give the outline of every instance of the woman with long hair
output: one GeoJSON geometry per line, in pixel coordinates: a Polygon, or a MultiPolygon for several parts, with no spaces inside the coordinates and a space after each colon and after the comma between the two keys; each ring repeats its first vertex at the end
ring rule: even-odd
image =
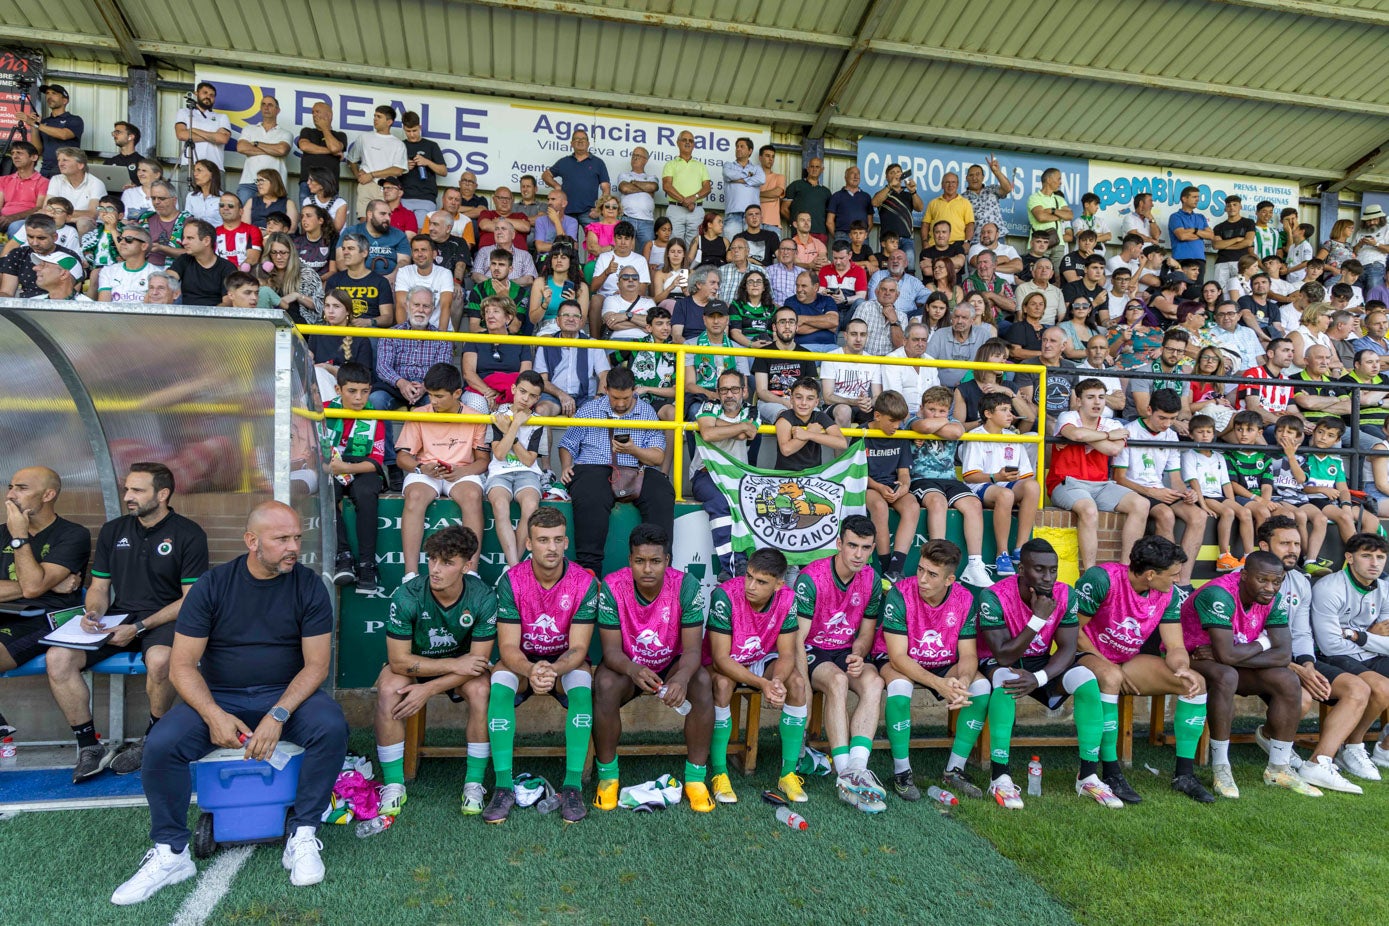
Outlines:
{"type": "Polygon", "coordinates": [[[303,265],[293,240],[286,233],[274,232],[265,236],[264,247],[265,260],[257,269],[257,276],[263,285],[271,289],[280,296],[279,306],[298,324],[317,324],[323,319],[324,292],[323,283],[317,272],[303,265]]]}
{"type": "Polygon", "coordinates": [[[688,280],[690,269],[688,259],[689,253],[687,245],[681,239],[670,239],[663,249],[661,266],[652,274],[651,295],[652,300],[672,311],[676,299],[689,294],[688,280]]]}
{"type": "Polygon", "coordinates": [[[337,176],[330,170],[323,168],[314,168],[309,173],[306,183],[310,195],[305,197],[300,206],[316,205],[324,209],[331,218],[335,233],[340,234],[346,223],[347,217],[347,204],[339,195],[339,184],[337,176]]]}
{"type": "Polygon", "coordinates": [[[931,279],[928,284],[936,291],[944,293],[949,301],[948,309],[952,309],[964,299],[963,289],[957,281],[957,276],[953,261],[947,258],[936,257],[932,262],[931,271],[931,279]]]}
{"type": "Polygon", "coordinates": [[[1109,333],[1110,353],[1119,368],[1132,369],[1153,358],[1160,349],[1163,329],[1152,322],[1144,301],[1135,298],[1128,301],[1121,316],[1111,324],[1109,333]]]}
{"type": "Polygon", "coordinates": [[[663,265],[665,250],[672,238],[673,226],[670,220],[664,215],[655,220],[653,228],[653,240],[646,243],[643,249],[643,256],[647,259],[648,265],[652,274],[663,265]]]}
{"type": "Polygon", "coordinates": [[[185,200],[185,211],[195,218],[207,221],[216,228],[222,224],[219,208],[222,191],[222,171],[212,160],[200,159],[195,162],[191,172],[191,181],[190,188],[185,200]]]}
{"type": "Polygon", "coordinates": [[[533,282],[528,303],[528,319],[536,336],[546,336],[558,330],[557,313],[562,302],[573,298],[584,305],[589,304],[589,290],[583,276],[582,266],[578,260],[575,249],[569,244],[556,243],[551,249],[544,267],[544,273],[533,282]]]}
{"type": "MultiPolygon", "coordinates": [[[[952,416],[968,431],[980,425],[982,420],[980,405],[984,395],[998,393],[1010,396],[1020,424],[1037,420],[1037,409],[1030,394],[1032,386],[1025,387],[1022,393],[1016,392],[1004,383],[1002,374],[995,370],[977,369],[970,374],[971,378],[962,380],[954,391],[952,416]]],[[[976,352],[975,362],[1000,364],[1009,362],[1010,344],[1002,339],[991,338],[982,344],[976,352]]]]}
{"type": "Polygon", "coordinates": [[[952,302],[949,294],[941,289],[930,293],[927,298],[920,316],[914,320],[926,326],[930,334],[940,329],[950,327],[950,312],[956,303],[952,302]]]}
{"type": "MultiPolygon", "coordinates": [[[[349,335],[345,336],[331,335],[310,335],[307,341],[316,365],[335,377],[340,366],[347,361],[356,361],[375,371],[374,343],[371,338],[359,338],[349,335]]],[[[353,327],[351,310],[352,296],[342,289],[333,289],[324,296],[323,309],[323,323],[335,327],[353,327]]]]}
{"type": "Polygon", "coordinates": [[[1086,344],[1100,330],[1091,323],[1094,318],[1094,308],[1089,298],[1080,295],[1069,304],[1065,318],[1058,326],[1070,337],[1070,344],[1063,350],[1063,356],[1070,360],[1083,360],[1086,356],[1086,344]]]}
{"type": "Polygon", "coordinates": [[[1330,236],[1321,246],[1315,256],[1324,262],[1325,268],[1329,271],[1338,274],[1343,263],[1354,258],[1354,251],[1348,242],[1356,222],[1349,219],[1340,219],[1333,224],[1330,236]]]}
{"type": "MultiPolygon", "coordinates": [[[[1217,440],[1229,426],[1235,411],[1225,392],[1228,386],[1207,381],[1193,381],[1187,384],[1189,388],[1191,411],[1195,414],[1206,414],[1214,420],[1217,440]]],[[[1226,375],[1226,356],[1219,347],[1208,345],[1198,350],[1192,374],[1214,377],[1226,375]]]]}
{"type": "Polygon", "coordinates": [[[696,248],[695,258],[691,261],[692,267],[707,264],[720,267],[727,262],[727,253],[728,241],[722,236],[723,222],[723,214],[716,212],[707,212],[699,225],[699,233],[695,240],[696,248]]]}
{"type": "Polygon", "coordinates": [[[773,339],[772,330],[773,320],[777,307],[772,298],[769,280],[759,267],[748,271],[741,282],[730,310],[729,335],[740,346],[754,348],[770,346],[773,339]]]}
{"type": "Polygon", "coordinates": [[[336,271],[334,256],[337,237],[329,213],[320,206],[311,204],[303,207],[299,220],[299,233],[292,237],[301,262],[325,280],[336,271]]]}
{"type": "Polygon", "coordinates": [[[277,170],[267,168],[257,172],[255,183],[256,193],[243,206],[242,221],[264,230],[267,216],[274,212],[283,212],[290,218],[291,233],[298,228],[300,208],[289,197],[282,178],[277,170]]]}

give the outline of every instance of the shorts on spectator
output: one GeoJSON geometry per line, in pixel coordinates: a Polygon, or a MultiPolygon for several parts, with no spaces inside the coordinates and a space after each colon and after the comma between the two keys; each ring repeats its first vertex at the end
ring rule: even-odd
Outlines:
{"type": "Polygon", "coordinates": [[[674,405],[674,399],[660,396],[649,395],[644,397],[654,410],[659,413],[662,408],[674,405]]]}
{"type": "MultiPolygon", "coordinates": [[[[1306,503],[1314,506],[1321,510],[1325,510],[1329,507],[1343,507],[1339,500],[1324,496],[1311,496],[1307,498],[1306,503]]],[[[1349,505],[1345,507],[1353,507],[1349,505]]]]}
{"type": "Polygon", "coordinates": [[[974,494],[968,485],[958,480],[944,479],[914,479],[910,485],[910,491],[919,502],[924,502],[926,496],[933,493],[943,495],[946,499],[948,506],[952,506],[961,499],[974,494]]]}
{"type": "Polygon", "coordinates": [[[1132,491],[1113,482],[1082,480],[1073,477],[1066,477],[1051,493],[1051,502],[1058,507],[1070,511],[1078,501],[1084,498],[1091,498],[1099,511],[1114,511],[1132,491]]]}
{"type": "Polygon", "coordinates": [[[483,474],[471,474],[455,478],[451,480],[439,477],[434,477],[419,473],[410,473],[405,476],[402,488],[402,492],[414,484],[425,484],[433,487],[440,498],[447,498],[453,487],[460,484],[471,483],[477,486],[481,490],[484,486],[483,474]]]}
{"type": "Polygon", "coordinates": [[[485,493],[490,495],[493,490],[499,488],[505,489],[512,498],[516,498],[519,492],[527,489],[532,490],[539,495],[542,491],[540,474],[530,469],[524,469],[492,474],[488,474],[485,485],[485,493]]]}
{"type": "Polygon", "coordinates": [[[970,492],[983,502],[988,489],[996,486],[1001,488],[1010,489],[1023,480],[1015,480],[1006,482],[992,482],[967,484],[970,492]]]}
{"type": "Polygon", "coordinates": [[[772,403],[759,400],[757,403],[757,411],[760,421],[765,424],[774,424],[778,416],[787,410],[787,406],[775,403],[772,403]]]}

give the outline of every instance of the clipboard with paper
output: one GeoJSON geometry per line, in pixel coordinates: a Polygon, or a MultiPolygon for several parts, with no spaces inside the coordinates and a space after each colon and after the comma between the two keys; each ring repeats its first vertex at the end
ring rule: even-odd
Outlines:
{"type": "Polygon", "coordinates": [[[123,623],[128,618],[127,614],[107,614],[98,619],[99,631],[90,632],[83,629],[81,619],[85,609],[79,606],[49,613],[48,618],[54,629],[40,641],[47,645],[82,650],[93,651],[99,649],[109,641],[115,628],[123,623]]]}

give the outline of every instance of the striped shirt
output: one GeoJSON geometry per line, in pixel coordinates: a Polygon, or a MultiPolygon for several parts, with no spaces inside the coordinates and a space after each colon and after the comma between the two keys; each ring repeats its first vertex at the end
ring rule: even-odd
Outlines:
{"type": "MultiPolygon", "coordinates": [[[[387,338],[381,338],[376,351],[376,375],[379,380],[393,387],[399,378],[412,382],[422,382],[428,369],[437,363],[452,363],[453,347],[450,342],[441,340],[387,338]]],[[[406,324],[394,326],[392,330],[409,330],[410,326],[406,324]]],[[[431,324],[423,330],[434,331],[440,330],[431,324]]]]}
{"type": "MultiPolygon", "coordinates": [[[[588,426],[576,426],[567,428],[560,445],[572,455],[574,465],[597,465],[608,466],[614,463],[611,448],[611,436],[619,430],[588,426]]],[[[646,421],[658,421],[658,416],[650,404],[641,398],[635,398],[629,411],[623,415],[617,415],[612,410],[609,398],[603,395],[589,401],[577,409],[574,418],[579,419],[616,419],[646,421]]],[[[665,432],[653,429],[634,429],[629,432],[633,445],[639,448],[665,447],[665,432]]],[[[641,464],[634,456],[618,454],[616,464],[622,466],[636,466],[641,464]]]]}
{"type": "MultiPolygon", "coordinates": [[[[1241,398],[1257,392],[1263,407],[1272,413],[1281,414],[1287,410],[1292,400],[1293,387],[1284,385],[1251,385],[1239,386],[1239,394],[1241,398]]],[[[1241,375],[1249,379],[1282,379],[1281,375],[1270,372],[1265,366],[1261,365],[1244,371],[1241,375]]]]}

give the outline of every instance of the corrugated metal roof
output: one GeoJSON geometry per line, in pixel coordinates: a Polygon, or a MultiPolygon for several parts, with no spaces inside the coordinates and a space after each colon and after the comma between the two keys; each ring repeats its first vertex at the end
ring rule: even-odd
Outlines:
{"type": "MultiPolygon", "coordinates": [[[[847,135],[869,131],[942,141],[986,141],[1023,148],[1332,182],[1389,138],[1389,72],[1375,64],[1389,43],[1389,3],[1384,0],[1014,0],[983,5],[976,0],[853,0],[815,5],[793,0],[229,0],[191,10],[185,0],[0,0],[0,39],[98,62],[140,56],[185,67],[209,60],[248,68],[387,82],[763,121],[777,128],[847,135]]],[[[1387,166],[1369,168],[1356,183],[1389,186],[1387,166]]]]}

